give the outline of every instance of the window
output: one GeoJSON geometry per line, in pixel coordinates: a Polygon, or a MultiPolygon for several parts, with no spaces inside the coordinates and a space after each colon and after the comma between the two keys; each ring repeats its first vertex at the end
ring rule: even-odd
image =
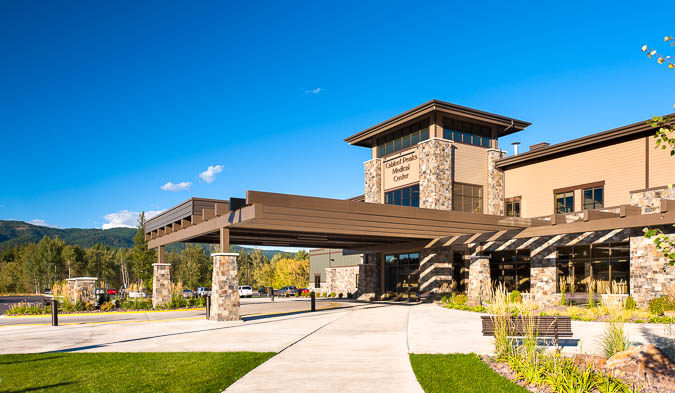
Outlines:
{"type": "Polygon", "coordinates": [[[499,251],[490,253],[490,268],[491,282],[495,285],[502,283],[508,292],[515,290],[521,291],[529,291],[530,287],[530,250],[517,250],[515,251],[499,251]]]}
{"type": "Polygon", "coordinates": [[[568,192],[564,192],[555,194],[555,213],[557,214],[570,213],[574,211],[574,201],[573,190],[568,192]]]}
{"type": "Polygon", "coordinates": [[[475,124],[453,119],[445,118],[443,120],[443,138],[462,143],[485,147],[490,147],[490,140],[489,136],[491,133],[490,127],[475,124]]]}
{"type": "Polygon", "coordinates": [[[387,204],[403,206],[419,207],[419,185],[415,185],[413,186],[404,188],[386,192],[385,195],[385,203],[387,204]]]}
{"type": "Polygon", "coordinates": [[[559,247],[557,259],[558,291],[561,285],[565,285],[568,292],[587,292],[589,284],[595,285],[594,290],[596,294],[603,294],[609,292],[617,294],[629,294],[630,271],[629,242],[559,247]]]}
{"type": "Polygon", "coordinates": [[[460,183],[454,183],[453,188],[452,210],[476,213],[482,213],[482,201],[483,197],[482,192],[482,186],[460,183]]]}
{"type": "Polygon", "coordinates": [[[521,202],[520,197],[515,197],[517,198],[510,198],[505,200],[505,212],[506,216],[513,217],[520,217],[521,215],[520,208],[521,202]]]}
{"type": "Polygon", "coordinates": [[[418,142],[426,140],[429,138],[429,119],[426,119],[398,130],[395,132],[377,139],[377,157],[382,157],[397,151],[416,145],[418,142]]]}
{"type": "Polygon", "coordinates": [[[598,209],[603,208],[603,187],[596,187],[583,190],[583,210],[590,209],[598,209]]]}
{"type": "Polygon", "coordinates": [[[317,289],[321,287],[321,274],[317,273],[314,277],[315,284],[315,288],[317,288],[317,289]]]}

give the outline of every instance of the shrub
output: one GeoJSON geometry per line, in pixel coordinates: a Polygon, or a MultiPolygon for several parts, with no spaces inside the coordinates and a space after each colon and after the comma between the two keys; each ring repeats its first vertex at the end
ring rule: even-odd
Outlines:
{"type": "Polygon", "coordinates": [[[448,302],[448,298],[445,296],[444,295],[441,299],[441,303],[443,304],[447,304],[448,302]]]}
{"type": "Polygon", "coordinates": [[[624,306],[626,310],[635,310],[637,306],[636,302],[635,301],[632,297],[628,296],[626,300],[624,306]]]}
{"type": "Polygon", "coordinates": [[[451,299],[454,304],[462,306],[467,304],[468,298],[466,294],[457,294],[451,299]]]}
{"type": "Polygon", "coordinates": [[[111,302],[105,302],[100,306],[100,310],[103,311],[110,311],[114,309],[115,307],[115,305],[111,302]]]}
{"type": "Polygon", "coordinates": [[[335,292],[331,292],[330,295],[330,297],[335,298],[333,297],[337,297],[336,296],[335,292]]]}
{"type": "Polygon", "coordinates": [[[338,298],[343,298],[343,293],[339,293],[338,296],[338,298]]]}
{"type": "Polygon", "coordinates": [[[667,307],[666,308],[666,303],[669,303],[669,298],[668,298],[664,296],[664,297],[655,298],[649,301],[648,305],[649,309],[650,312],[658,316],[663,314],[667,307]]]}
{"type": "Polygon", "coordinates": [[[13,305],[10,305],[8,310],[6,311],[6,315],[38,315],[47,314],[51,313],[51,305],[45,306],[42,304],[30,304],[25,302],[21,302],[13,305]]]}
{"type": "Polygon", "coordinates": [[[517,290],[515,290],[510,293],[510,299],[511,303],[518,303],[522,302],[522,297],[521,293],[517,290]]]}
{"type": "Polygon", "coordinates": [[[300,297],[301,293],[299,292],[300,291],[296,292],[295,296],[298,297],[300,297]]]}
{"type": "Polygon", "coordinates": [[[346,297],[350,299],[352,298],[353,294],[351,292],[347,292],[347,296],[346,297]]]}

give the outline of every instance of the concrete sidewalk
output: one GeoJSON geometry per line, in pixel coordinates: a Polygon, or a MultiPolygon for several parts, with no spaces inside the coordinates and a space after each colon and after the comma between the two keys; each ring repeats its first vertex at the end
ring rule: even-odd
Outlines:
{"type": "Polygon", "coordinates": [[[352,392],[422,392],[409,362],[407,341],[408,335],[407,325],[410,311],[417,306],[411,305],[395,305],[374,304],[352,309],[326,324],[305,338],[286,349],[230,386],[225,392],[277,392],[281,391],[352,392]]]}

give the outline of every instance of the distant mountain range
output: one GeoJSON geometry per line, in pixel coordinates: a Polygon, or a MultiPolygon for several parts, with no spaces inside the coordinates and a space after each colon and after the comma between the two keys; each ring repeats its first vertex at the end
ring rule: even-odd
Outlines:
{"type": "MultiPolygon", "coordinates": [[[[129,248],[133,247],[133,238],[136,232],[136,228],[114,228],[105,230],[93,228],[87,229],[73,228],[63,229],[40,226],[21,221],[14,221],[0,220],[0,251],[17,245],[21,245],[29,243],[37,243],[45,236],[53,237],[57,236],[66,243],[72,245],[77,245],[84,248],[88,248],[98,244],[108,245],[113,248],[129,248]]],[[[262,253],[269,258],[283,251],[277,250],[262,250],[262,253]]],[[[231,246],[231,252],[238,252],[243,247],[235,246],[231,246]]],[[[166,248],[171,249],[178,249],[182,248],[180,243],[166,248]]],[[[244,247],[245,250],[252,250],[252,249],[244,247]]]]}

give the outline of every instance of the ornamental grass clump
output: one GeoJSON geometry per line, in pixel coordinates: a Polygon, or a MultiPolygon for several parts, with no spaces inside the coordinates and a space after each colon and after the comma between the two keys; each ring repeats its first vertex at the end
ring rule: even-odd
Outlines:
{"type": "Polygon", "coordinates": [[[494,337],[495,353],[499,359],[504,359],[512,352],[513,346],[513,340],[508,336],[512,330],[510,318],[511,316],[511,311],[510,299],[503,284],[500,283],[491,293],[490,300],[486,306],[487,311],[491,314],[491,319],[494,326],[494,337]]]}
{"type": "Polygon", "coordinates": [[[605,326],[603,334],[600,338],[600,342],[603,350],[604,355],[608,358],[619,352],[627,350],[630,346],[630,342],[624,328],[623,319],[623,302],[609,302],[605,307],[607,308],[609,319],[605,326]]]}

